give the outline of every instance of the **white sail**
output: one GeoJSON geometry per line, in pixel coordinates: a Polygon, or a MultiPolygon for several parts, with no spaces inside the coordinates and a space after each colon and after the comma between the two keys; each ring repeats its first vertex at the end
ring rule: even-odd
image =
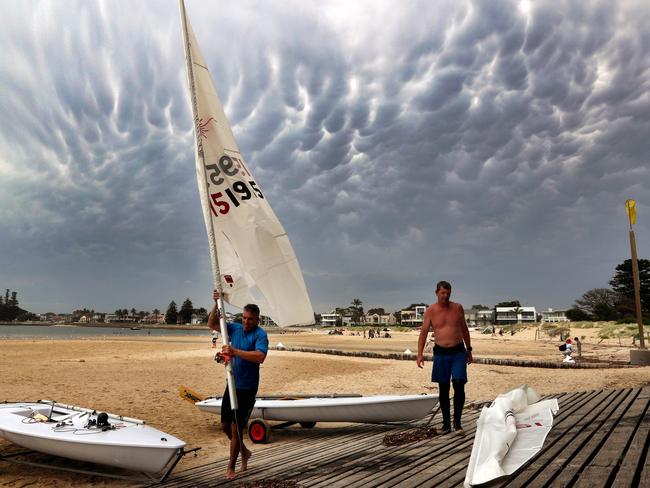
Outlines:
{"type": "Polygon", "coordinates": [[[209,242],[215,286],[220,279],[226,301],[241,308],[248,303],[257,303],[262,314],[271,317],[278,326],[313,324],[314,314],[299,265],[287,235],[268,202],[265,195],[250,171],[239,149],[214,86],[213,81],[188,20],[185,15],[187,38],[188,75],[191,91],[195,121],[196,174],[209,242]]]}

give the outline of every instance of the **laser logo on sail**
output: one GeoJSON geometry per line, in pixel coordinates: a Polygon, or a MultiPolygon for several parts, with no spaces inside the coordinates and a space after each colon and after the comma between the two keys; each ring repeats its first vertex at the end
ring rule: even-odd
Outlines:
{"type": "Polygon", "coordinates": [[[207,134],[209,130],[209,124],[215,119],[211,116],[207,121],[203,122],[203,119],[199,119],[199,130],[201,137],[203,137],[207,138],[207,134]]]}

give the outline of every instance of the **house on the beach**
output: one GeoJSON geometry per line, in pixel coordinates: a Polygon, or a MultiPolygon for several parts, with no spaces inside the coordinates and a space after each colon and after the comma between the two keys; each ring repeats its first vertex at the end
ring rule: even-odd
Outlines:
{"type": "Polygon", "coordinates": [[[495,314],[495,322],[499,325],[508,325],[524,323],[534,323],[537,319],[537,315],[535,307],[527,306],[520,307],[496,307],[495,314]]]}
{"type": "Polygon", "coordinates": [[[547,311],[542,311],[541,314],[542,317],[541,322],[545,323],[562,322],[568,322],[569,320],[566,315],[566,310],[555,310],[549,307],[547,311]]]}
{"type": "Polygon", "coordinates": [[[386,314],[386,313],[380,314],[382,313],[374,313],[370,314],[366,314],[364,317],[364,323],[367,325],[388,325],[396,323],[396,319],[394,314],[390,313],[386,314]]]}
{"type": "Polygon", "coordinates": [[[321,314],[321,325],[326,326],[336,326],[342,324],[342,315],[339,313],[333,311],[333,312],[321,314]]]}
{"type": "Polygon", "coordinates": [[[465,315],[465,320],[468,326],[488,325],[492,323],[493,315],[493,310],[489,309],[477,308],[472,308],[464,311],[465,315]]]}
{"type": "Polygon", "coordinates": [[[426,304],[415,304],[408,308],[404,309],[399,312],[401,317],[401,325],[410,326],[421,326],[423,319],[427,306],[426,304]]]}

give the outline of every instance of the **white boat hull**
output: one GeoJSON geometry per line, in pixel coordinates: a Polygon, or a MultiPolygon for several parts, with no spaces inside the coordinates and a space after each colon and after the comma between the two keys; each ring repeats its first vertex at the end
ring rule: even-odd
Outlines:
{"type": "MultiPolygon", "coordinates": [[[[394,422],[414,420],[423,418],[433,410],[438,401],[438,395],[380,395],[372,396],[333,398],[306,398],[290,400],[258,398],[250,418],[257,418],[276,421],[307,422],[334,422],[377,423],[394,422]]],[[[221,414],[221,398],[210,398],[195,404],[199,409],[210,413],[221,414]]]]}
{"type": "Polygon", "coordinates": [[[131,470],[155,473],[160,472],[185,445],[183,441],[149,426],[138,420],[111,415],[108,421],[117,428],[104,431],[95,427],[87,427],[88,419],[97,419],[97,414],[75,407],[56,404],[50,421],[36,421],[31,417],[35,411],[48,417],[52,405],[43,403],[15,403],[11,404],[0,404],[0,437],[23,447],[36,451],[81,461],[102,464],[131,470]]]}

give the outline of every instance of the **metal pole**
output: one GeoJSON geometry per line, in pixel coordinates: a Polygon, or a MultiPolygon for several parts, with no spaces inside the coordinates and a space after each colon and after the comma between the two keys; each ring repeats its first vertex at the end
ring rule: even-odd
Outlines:
{"type": "MultiPolygon", "coordinates": [[[[206,195],[209,195],[209,188],[205,165],[204,155],[200,131],[198,130],[199,118],[191,54],[189,40],[187,30],[187,19],[183,0],[179,0],[179,6],[181,14],[182,28],[186,58],[186,64],[191,95],[192,107],[194,119],[194,130],[197,147],[197,152],[203,164],[204,178],[206,195]]],[[[223,298],[223,285],[219,266],[214,228],[211,215],[208,210],[208,215],[210,215],[208,233],[213,246],[214,252],[215,276],[213,277],[214,283],[219,294],[218,304],[221,333],[223,345],[229,345],[229,339],[227,325],[225,319],[225,312],[223,298]]],[[[231,408],[236,411],[238,407],[236,393],[236,388],[231,361],[226,362],[226,375],[229,393],[231,408]]]]}
{"type": "Polygon", "coordinates": [[[632,261],[632,269],[634,289],[637,321],[639,330],[640,346],[641,349],[645,349],[643,319],[641,307],[640,290],[640,284],[637,255],[636,244],[634,232],[630,227],[629,235],[632,261]]]}

